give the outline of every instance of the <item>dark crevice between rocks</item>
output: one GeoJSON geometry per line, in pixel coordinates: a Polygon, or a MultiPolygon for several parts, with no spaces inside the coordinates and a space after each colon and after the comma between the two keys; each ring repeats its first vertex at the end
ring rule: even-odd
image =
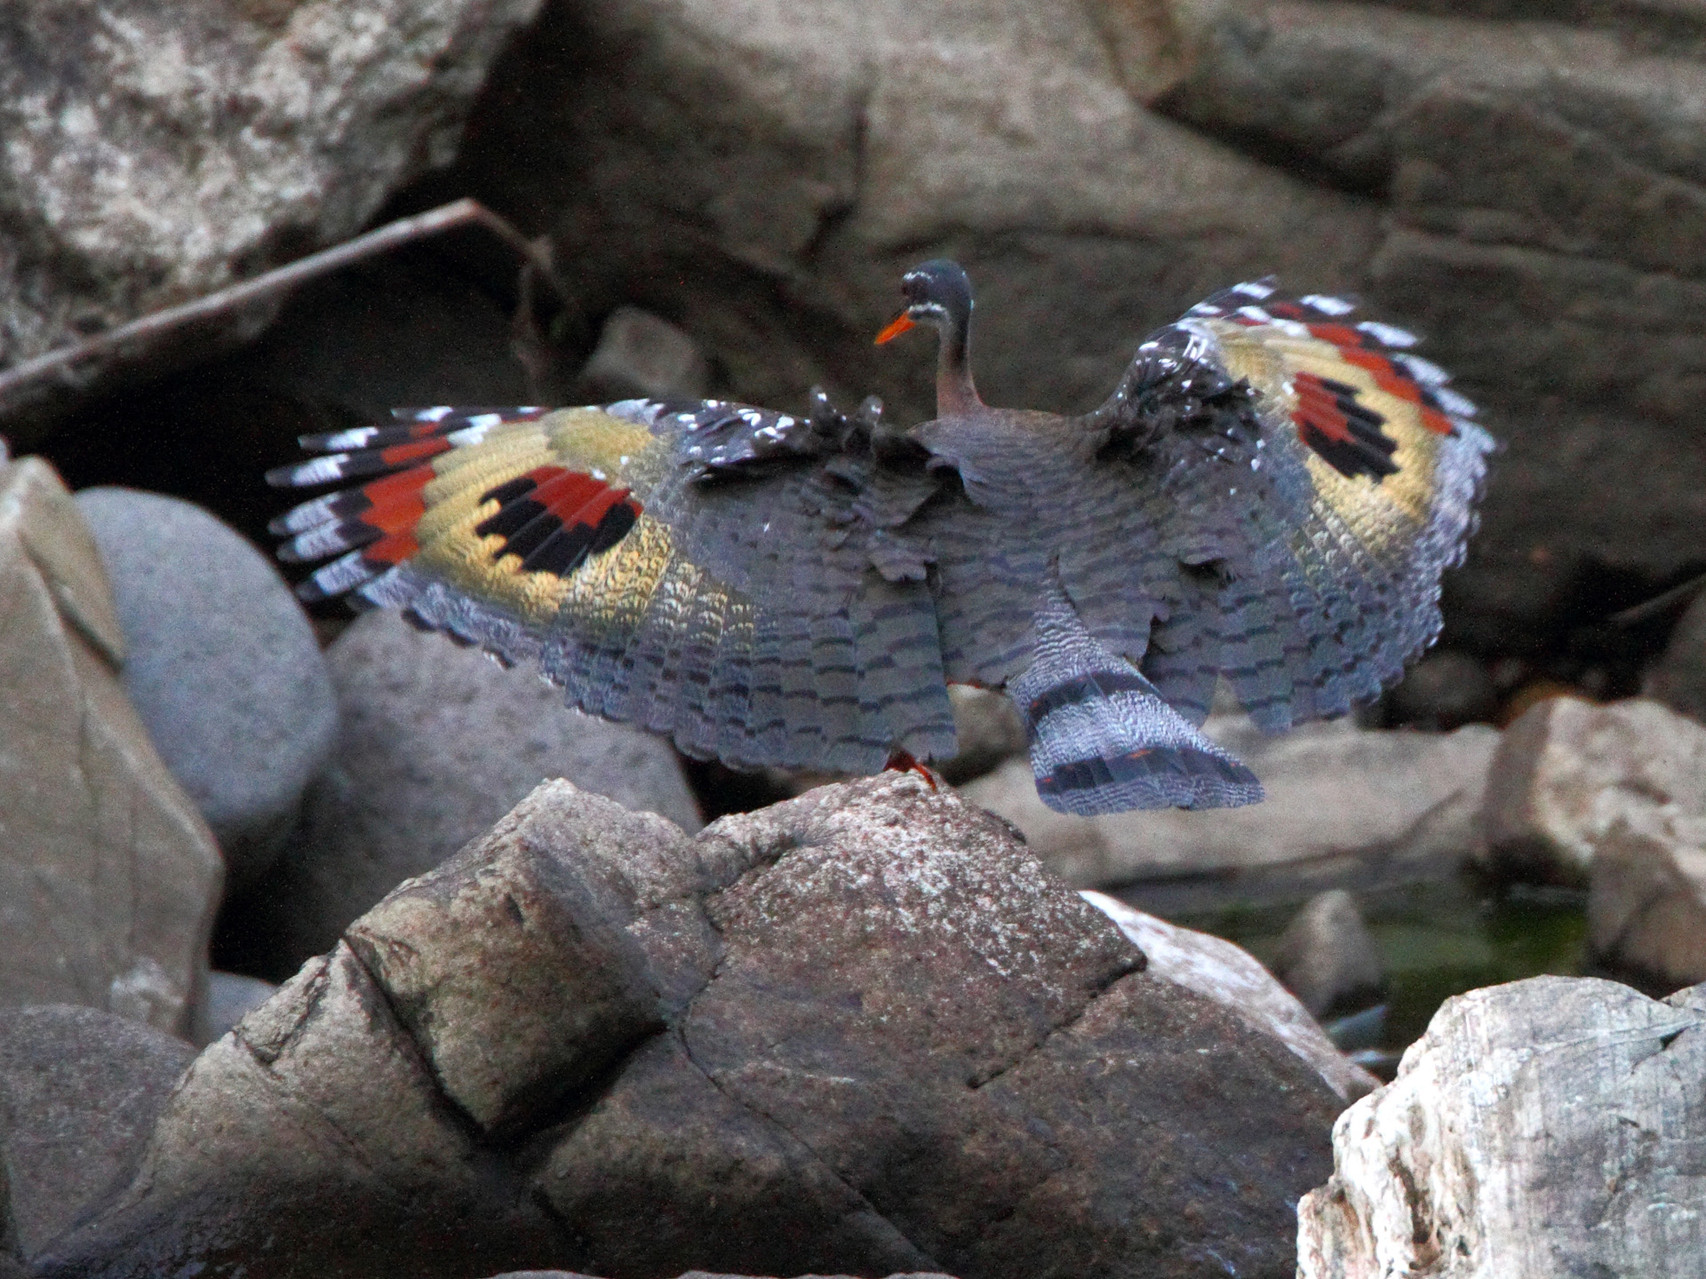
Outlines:
{"type": "Polygon", "coordinates": [[[1150,104],[1151,110],[1176,124],[1300,182],[1379,204],[1382,208],[1390,206],[1389,169],[1385,164],[1337,165],[1325,161],[1318,154],[1278,136],[1255,128],[1239,128],[1224,124],[1208,124],[1197,118],[1190,108],[1186,89],[1180,88],[1161,95],[1150,104]]]}

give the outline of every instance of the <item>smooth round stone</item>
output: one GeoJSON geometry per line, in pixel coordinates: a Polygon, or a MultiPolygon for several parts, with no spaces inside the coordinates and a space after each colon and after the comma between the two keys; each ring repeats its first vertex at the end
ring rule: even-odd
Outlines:
{"type": "Polygon", "coordinates": [[[208,512],[190,503],[162,495],[120,488],[92,488],[76,495],[108,570],[118,617],[129,648],[122,681],[163,760],[212,828],[224,853],[231,883],[249,882],[271,864],[295,818],[304,790],[328,759],[337,729],[337,698],[311,626],[284,580],[265,555],[208,512]]]}

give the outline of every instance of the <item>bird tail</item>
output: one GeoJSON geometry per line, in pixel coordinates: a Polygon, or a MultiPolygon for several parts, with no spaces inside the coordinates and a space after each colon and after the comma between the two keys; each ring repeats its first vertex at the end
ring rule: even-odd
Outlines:
{"type": "Polygon", "coordinates": [[[1007,689],[1026,724],[1037,790],[1047,806],[1060,812],[1089,816],[1133,809],[1232,807],[1261,801],[1263,788],[1249,768],[1177,714],[1138,669],[1090,637],[1075,613],[1062,618],[1059,607],[1046,608],[1038,617],[1039,642],[1036,660],[1007,689]]]}

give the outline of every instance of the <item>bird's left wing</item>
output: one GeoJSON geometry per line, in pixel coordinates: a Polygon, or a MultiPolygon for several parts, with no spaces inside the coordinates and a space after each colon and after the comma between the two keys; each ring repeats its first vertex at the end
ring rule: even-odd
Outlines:
{"type": "Polygon", "coordinates": [[[1352,302],[1323,295],[1285,296],[1266,280],[1217,293],[1147,339],[1112,398],[1082,421],[1098,460],[1090,472],[1105,535],[1069,544],[1060,562],[1063,583],[1093,631],[1133,646],[1123,627],[1148,626],[1142,670],[1181,713],[1200,722],[1219,676],[1227,678],[1257,723],[1270,728],[1341,713],[1379,693],[1439,632],[1440,572],[1461,560],[1493,439],[1473,421],[1474,405],[1451,388],[1443,371],[1412,353],[1413,334],[1355,316],[1352,302]]]}
{"type": "Polygon", "coordinates": [[[423,410],[401,413],[396,424],[305,438],[321,456],[268,474],[274,484],[358,483],[299,505],[274,522],[285,560],[331,559],[298,588],[309,599],[347,594],[360,603],[402,607],[412,619],[510,662],[533,662],[580,709],[668,733],[684,751],[739,766],[777,765],[875,771],[898,749],[925,760],[953,754],[954,736],[924,549],[906,535],[907,520],[942,489],[920,450],[884,434],[875,407],[845,415],[818,394],[808,414],[790,415],[727,402],[638,400],[574,409],[423,410]]]}

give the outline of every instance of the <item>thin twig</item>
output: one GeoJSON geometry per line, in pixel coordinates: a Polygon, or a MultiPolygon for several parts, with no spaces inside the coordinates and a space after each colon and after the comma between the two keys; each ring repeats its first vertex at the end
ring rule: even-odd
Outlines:
{"type": "Polygon", "coordinates": [[[56,349],[0,372],[0,403],[22,386],[56,375],[68,385],[77,381],[76,365],[116,352],[134,342],[150,340],[194,322],[212,319],[412,241],[470,224],[485,227],[521,254],[562,300],[570,300],[568,290],[554,270],[545,246],[530,241],[511,224],[474,199],[464,198],[416,215],[399,219],[355,238],[186,303],[156,311],[78,343],[56,349]]]}

